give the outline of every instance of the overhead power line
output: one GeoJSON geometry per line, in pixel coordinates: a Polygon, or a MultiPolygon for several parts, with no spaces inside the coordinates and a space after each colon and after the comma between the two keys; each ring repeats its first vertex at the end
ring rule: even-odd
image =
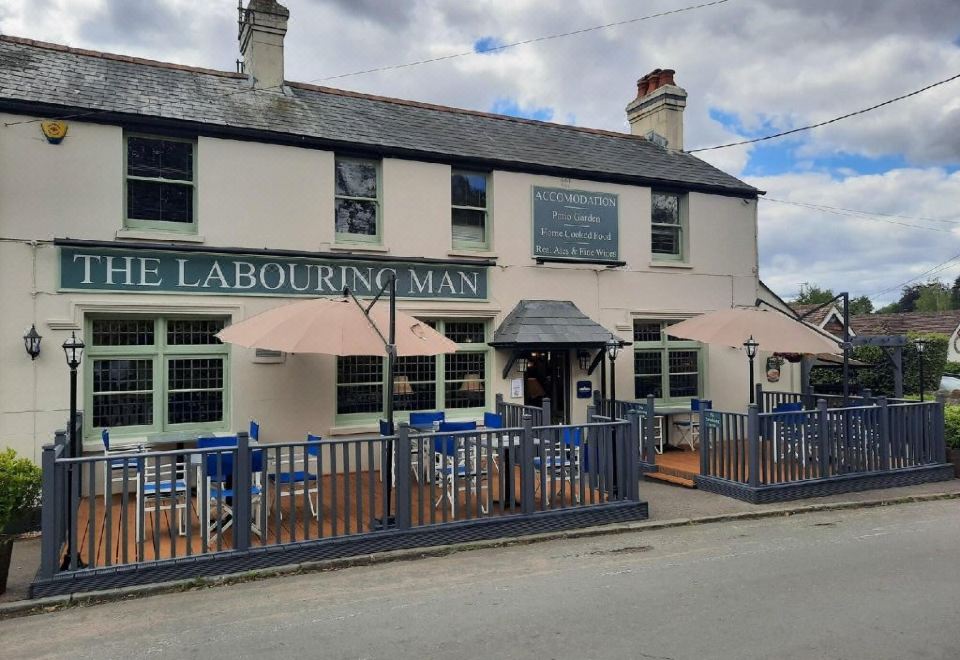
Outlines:
{"type": "Polygon", "coordinates": [[[761,197],[762,200],[781,204],[785,204],[831,214],[867,220],[873,220],[910,228],[914,228],[943,233],[954,233],[947,229],[915,224],[899,221],[898,218],[910,220],[941,222],[951,224],[960,225],[960,221],[895,215],[868,212],[829,206],[805,202],[785,200],[767,197],[761,197]]]}
{"type": "Polygon", "coordinates": [[[846,119],[869,112],[896,102],[916,95],[960,78],[960,72],[950,77],[897,97],[882,102],[869,107],[854,111],[825,121],[765,136],[729,143],[689,150],[686,153],[695,153],[714,150],[766,141],[828,125],[846,119]]]}
{"type": "MultiPolygon", "coordinates": [[[[485,54],[519,46],[537,43],[635,23],[652,19],[691,11],[727,3],[732,0],[713,0],[713,1],[604,24],[579,29],[567,32],[534,37],[510,43],[409,62],[378,67],[302,81],[308,83],[322,82],[378,72],[407,68],[430,63],[475,55],[485,54]]],[[[282,84],[268,87],[242,89],[213,97],[223,98],[246,93],[279,89],[282,84]]],[[[74,119],[113,112],[105,110],[93,110],[60,117],[60,119],[74,119]]],[[[4,123],[5,127],[40,122],[40,118],[4,123]]],[[[137,112],[156,106],[162,105],[161,102],[153,102],[140,107],[137,112]]]]}
{"type": "Polygon", "coordinates": [[[504,50],[510,48],[552,40],[635,23],[652,19],[722,4],[730,0],[716,0],[711,2],[670,10],[648,15],[579,29],[567,32],[540,36],[505,44],[455,53],[431,58],[355,71],[311,80],[306,82],[319,82],[404,68],[469,56],[490,53],[504,50]]]}
{"type": "Polygon", "coordinates": [[[947,269],[957,261],[960,260],[960,253],[952,257],[915,277],[896,285],[868,295],[868,297],[873,297],[901,289],[906,286],[921,279],[937,274],[947,269]]]}

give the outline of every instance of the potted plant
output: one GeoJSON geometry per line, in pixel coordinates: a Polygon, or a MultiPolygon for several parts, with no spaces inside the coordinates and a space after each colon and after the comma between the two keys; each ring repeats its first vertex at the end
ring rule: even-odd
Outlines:
{"type": "Polygon", "coordinates": [[[954,469],[955,477],[960,478],[960,405],[947,405],[944,410],[945,424],[945,434],[947,461],[954,464],[954,469]]]}
{"type": "Polygon", "coordinates": [[[0,453],[0,594],[5,593],[15,535],[24,529],[25,523],[35,516],[39,505],[42,484],[41,469],[28,459],[17,456],[14,450],[9,448],[0,453]]]}

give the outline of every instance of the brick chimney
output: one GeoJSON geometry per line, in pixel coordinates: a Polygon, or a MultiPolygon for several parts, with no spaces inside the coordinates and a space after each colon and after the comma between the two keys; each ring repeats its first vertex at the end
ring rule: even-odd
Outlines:
{"type": "Polygon", "coordinates": [[[637,81],[637,97],[628,104],[626,111],[632,134],[642,136],[652,141],[665,144],[668,148],[675,150],[683,150],[683,111],[686,104],[687,92],[675,84],[674,78],[675,71],[671,69],[656,69],[637,81]]]}
{"type": "Polygon", "coordinates": [[[250,0],[246,8],[240,8],[239,25],[239,35],[240,49],[244,64],[244,71],[250,75],[255,89],[269,89],[280,92],[284,81],[284,63],[283,44],[289,17],[289,10],[275,0],[250,0]]]}

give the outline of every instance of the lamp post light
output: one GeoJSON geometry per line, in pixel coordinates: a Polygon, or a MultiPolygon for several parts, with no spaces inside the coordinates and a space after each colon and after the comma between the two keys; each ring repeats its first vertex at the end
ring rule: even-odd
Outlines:
{"type": "Polygon", "coordinates": [[[606,345],[607,354],[610,359],[611,368],[610,369],[610,382],[611,400],[616,402],[616,386],[615,363],[620,348],[620,344],[618,340],[611,336],[606,345]]]}
{"type": "MultiPolygon", "coordinates": [[[[69,423],[70,457],[79,457],[82,453],[82,442],[77,427],[77,370],[81,363],[83,351],[85,346],[83,341],[72,332],[69,338],[62,345],[70,372],[70,412],[69,423]]],[[[68,551],[61,568],[69,568],[74,551],[71,530],[74,523],[74,512],[71,505],[67,509],[67,525],[68,551]]],[[[67,484],[68,502],[72,502],[74,490],[73,469],[67,469],[67,484]]],[[[84,564],[77,555],[76,562],[76,568],[83,568],[84,564]]],[[[80,484],[79,473],[77,483],[78,488],[80,484]]],[[[82,464],[74,464],[78,469],[82,464]]]]}
{"type": "Polygon", "coordinates": [[[919,386],[920,402],[924,402],[924,353],[926,341],[919,338],[914,340],[914,345],[918,354],[919,370],[919,386]]]}
{"type": "Polygon", "coordinates": [[[746,351],[749,361],[749,389],[750,393],[749,400],[751,404],[756,403],[755,398],[755,389],[754,360],[756,356],[759,344],[751,335],[743,345],[746,351]]]}

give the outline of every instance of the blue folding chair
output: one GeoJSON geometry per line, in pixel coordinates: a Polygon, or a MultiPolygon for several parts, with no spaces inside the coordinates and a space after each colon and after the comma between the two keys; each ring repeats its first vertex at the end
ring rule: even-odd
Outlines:
{"type": "Polygon", "coordinates": [[[496,413],[484,412],[483,426],[487,428],[494,429],[503,428],[503,419],[502,415],[496,413]]]}
{"type": "MultiPolygon", "coordinates": [[[[121,488],[124,481],[124,473],[131,471],[136,472],[140,463],[139,459],[135,458],[111,458],[103,461],[104,477],[104,483],[110,480],[112,484],[121,484],[121,488]],[[115,472],[121,473],[116,476],[115,472]]],[[[129,453],[130,449],[121,447],[119,448],[111,448],[109,430],[104,428],[101,433],[101,438],[104,448],[103,453],[104,457],[109,457],[113,454],[129,453]]],[[[104,488],[104,502],[105,506],[109,505],[107,498],[106,488],[104,488]]],[[[129,487],[130,481],[129,473],[126,480],[129,487]]]]}
{"type": "Polygon", "coordinates": [[[251,420],[249,426],[249,435],[250,439],[255,441],[259,441],[260,430],[260,426],[259,422],[255,420],[251,420]]]}
{"type": "Polygon", "coordinates": [[[415,429],[428,431],[433,429],[435,422],[443,422],[445,419],[445,411],[437,412],[411,412],[409,416],[409,425],[415,429]]]}
{"type": "Polygon", "coordinates": [[[690,415],[684,420],[674,420],[673,425],[680,435],[680,441],[676,444],[679,445],[686,443],[695,451],[700,440],[700,425],[698,413],[703,409],[707,409],[712,407],[712,401],[695,398],[690,402],[691,410],[690,415]]]}
{"type": "MultiPolygon", "coordinates": [[[[803,407],[802,402],[780,403],[771,411],[777,415],[772,420],[773,443],[782,438],[780,445],[780,451],[774,451],[774,461],[777,462],[790,456],[799,459],[805,465],[807,461],[807,450],[805,438],[803,407]]],[[[773,444],[775,449],[778,444],[773,444]]]]}
{"type": "MultiPolygon", "coordinates": [[[[463,436],[457,436],[456,432],[476,431],[477,427],[476,421],[467,421],[451,422],[443,421],[439,423],[438,435],[433,438],[434,454],[434,479],[440,483],[442,493],[433,506],[438,507],[444,499],[448,500],[452,518],[456,517],[457,492],[466,491],[466,480],[487,476],[480,469],[480,464],[475,451],[468,451],[463,436]],[[455,488],[457,480],[461,484],[455,488]]],[[[485,514],[487,509],[481,504],[481,510],[485,514]]]]}
{"type": "MultiPolygon", "coordinates": [[[[534,468],[536,477],[534,481],[535,492],[539,489],[543,480],[541,473],[558,476],[561,480],[561,489],[564,480],[570,484],[574,499],[579,502],[578,488],[574,485],[579,482],[582,436],[582,429],[566,427],[562,431],[558,441],[544,447],[544,458],[534,456],[534,468]]],[[[551,493],[545,493],[545,506],[549,506],[551,493]]]]}
{"type": "MultiPolygon", "coordinates": [[[[319,474],[310,471],[310,458],[314,457],[314,464],[321,449],[321,437],[313,434],[307,434],[307,445],[301,449],[294,448],[294,455],[291,463],[289,451],[280,450],[280,463],[273,466],[273,470],[267,472],[267,481],[268,489],[275,488],[279,490],[279,497],[292,497],[303,494],[306,488],[311,512],[315,518],[319,519],[319,512],[315,501],[318,497],[319,487],[319,474]]],[[[274,498],[268,495],[267,500],[268,506],[273,506],[274,498]]]]}
{"type": "MultiPolygon", "coordinates": [[[[216,521],[211,522],[208,515],[204,525],[204,541],[208,546],[216,540],[217,536],[232,526],[234,521],[233,510],[233,500],[236,495],[233,485],[235,470],[233,449],[238,446],[237,436],[214,436],[197,438],[197,449],[211,449],[222,448],[222,451],[207,452],[203,458],[206,474],[205,497],[208,507],[211,502],[217,503],[219,508],[218,513],[221,517],[216,521]],[[211,538],[210,533],[216,531],[211,538]]],[[[252,450],[250,454],[250,468],[252,479],[249,493],[251,506],[251,530],[262,538],[262,533],[259,523],[260,517],[259,513],[262,502],[262,487],[261,476],[264,470],[264,458],[262,450],[252,450]]]]}

